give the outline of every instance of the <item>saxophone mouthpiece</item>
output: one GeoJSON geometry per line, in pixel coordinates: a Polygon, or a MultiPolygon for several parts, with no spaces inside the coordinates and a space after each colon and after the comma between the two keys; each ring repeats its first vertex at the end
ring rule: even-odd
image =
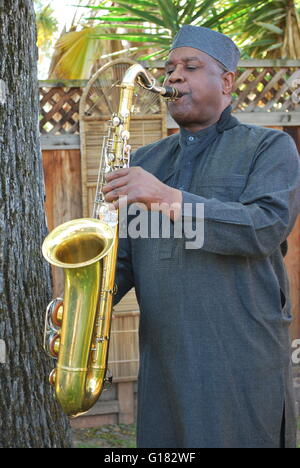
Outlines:
{"type": "Polygon", "coordinates": [[[184,95],[176,88],[175,88],[167,86],[163,88],[163,90],[162,94],[164,98],[170,101],[175,101],[181,98],[184,95]]]}

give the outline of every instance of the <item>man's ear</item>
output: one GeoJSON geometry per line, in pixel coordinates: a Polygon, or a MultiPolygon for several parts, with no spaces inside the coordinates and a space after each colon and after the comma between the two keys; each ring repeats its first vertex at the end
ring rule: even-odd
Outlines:
{"type": "Polygon", "coordinates": [[[227,71],[229,72],[225,72],[222,76],[223,86],[223,94],[226,95],[230,95],[232,92],[234,84],[236,74],[233,72],[227,71]]]}

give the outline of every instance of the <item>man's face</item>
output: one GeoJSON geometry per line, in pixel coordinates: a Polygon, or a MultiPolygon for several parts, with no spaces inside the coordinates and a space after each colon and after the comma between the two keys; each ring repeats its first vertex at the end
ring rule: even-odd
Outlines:
{"type": "Polygon", "coordinates": [[[172,50],[166,64],[166,78],[164,84],[175,87],[185,95],[177,101],[169,103],[168,107],[172,117],[179,125],[192,131],[196,131],[212,124],[218,120],[222,112],[230,104],[230,97],[231,85],[227,82],[226,75],[232,85],[234,73],[229,72],[225,72],[218,64],[215,60],[205,53],[190,47],[183,47],[172,50]]]}

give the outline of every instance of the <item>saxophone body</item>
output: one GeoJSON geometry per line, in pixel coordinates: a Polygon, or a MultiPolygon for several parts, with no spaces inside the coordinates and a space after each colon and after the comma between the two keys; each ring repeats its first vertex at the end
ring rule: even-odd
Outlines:
{"type": "Polygon", "coordinates": [[[52,372],[49,379],[54,388],[55,395],[65,413],[72,418],[88,411],[96,402],[101,394],[105,382],[109,380],[107,366],[110,335],[118,244],[118,210],[111,211],[104,198],[102,191],[106,174],[117,169],[129,167],[130,160],[129,129],[134,89],[136,83],[152,92],[158,93],[170,100],[178,99],[181,95],[176,88],[164,88],[156,85],[141,65],[137,64],[130,67],[125,74],[121,86],[121,93],[118,113],[111,118],[108,134],[104,140],[98,176],[98,181],[92,218],[77,219],[63,224],[54,229],[45,239],[42,248],[45,259],[54,266],[64,269],[64,299],[59,298],[52,300],[47,309],[44,336],[44,348],[49,355],[57,359],[56,367],[52,372]]]}

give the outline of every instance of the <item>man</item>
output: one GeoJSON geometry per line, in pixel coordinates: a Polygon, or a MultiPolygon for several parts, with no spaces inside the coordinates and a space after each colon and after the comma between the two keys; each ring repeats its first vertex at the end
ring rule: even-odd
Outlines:
{"type": "Polygon", "coordinates": [[[172,220],[173,227],[183,220],[182,236],[151,238],[121,239],[117,275],[118,292],[117,303],[131,287],[135,287],[140,308],[140,361],[137,434],[138,447],[165,448],[203,447],[214,448],[265,448],[294,447],[296,430],[290,363],[290,348],[288,328],[291,320],[288,280],[280,247],[292,229],[299,211],[299,186],[300,174],[298,153],[292,139],[283,132],[241,124],[231,114],[231,93],[240,52],[228,37],[217,32],[192,26],[184,26],[175,38],[166,66],[166,85],[175,87],[184,94],[178,101],[169,104],[169,111],[180,127],[180,133],[139,149],[133,156],[131,167],[109,174],[104,189],[106,200],[118,207],[119,197],[128,196],[128,203],[143,203],[149,211],[158,209],[172,220]],[[187,248],[191,230],[183,228],[190,223],[195,231],[204,224],[204,236],[200,243],[187,248]]]}

